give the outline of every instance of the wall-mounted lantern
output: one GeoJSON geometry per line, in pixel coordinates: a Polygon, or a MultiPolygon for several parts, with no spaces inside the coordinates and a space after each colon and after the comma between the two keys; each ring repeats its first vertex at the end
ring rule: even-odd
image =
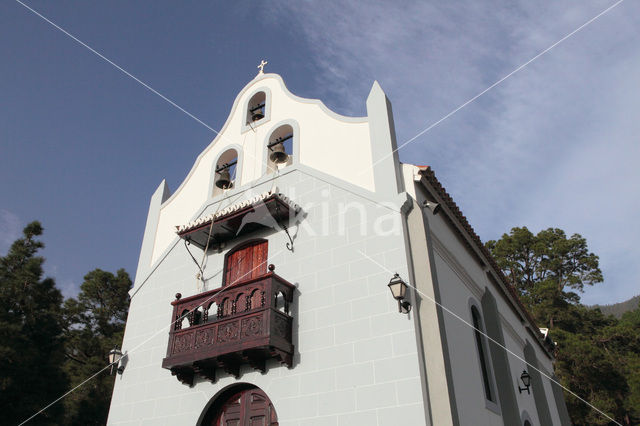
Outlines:
{"type": "Polygon", "coordinates": [[[393,296],[398,302],[399,312],[402,313],[408,313],[411,309],[411,304],[405,300],[407,288],[407,284],[403,281],[397,273],[396,273],[389,283],[388,286],[393,296]]]}
{"type": "Polygon", "coordinates": [[[124,365],[119,365],[123,355],[122,351],[116,346],[109,352],[108,360],[111,365],[111,370],[110,374],[113,375],[115,369],[118,374],[122,374],[124,370],[124,365]]]}
{"type": "Polygon", "coordinates": [[[526,370],[523,370],[522,375],[521,373],[520,379],[524,386],[524,388],[521,388],[519,384],[518,385],[519,392],[521,393],[526,390],[529,395],[530,393],[530,385],[531,385],[530,381],[531,377],[530,376],[526,370]]]}
{"type": "Polygon", "coordinates": [[[439,212],[441,207],[440,204],[433,201],[426,200],[422,202],[423,207],[430,209],[434,215],[438,213],[439,212]]]}

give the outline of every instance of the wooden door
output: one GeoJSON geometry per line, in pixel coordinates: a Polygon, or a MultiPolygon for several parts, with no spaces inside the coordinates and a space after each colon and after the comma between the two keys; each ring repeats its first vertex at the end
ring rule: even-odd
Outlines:
{"type": "Polygon", "coordinates": [[[208,426],[278,426],[276,413],[269,399],[264,392],[256,388],[251,388],[235,393],[220,405],[212,419],[204,424],[208,426]]]}
{"type": "Polygon", "coordinates": [[[226,255],[225,270],[225,285],[230,285],[264,275],[267,271],[267,262],[268,242],[265,240],[258,240],[241,246],[226,255]]]}
{"type": "Polygon", "coordinates": [[[215,426],[243,426],[243,413],[242,406],[243,392],[240,392],[235,394],[228,399],[220,409],[212,424],[215,426]]]}

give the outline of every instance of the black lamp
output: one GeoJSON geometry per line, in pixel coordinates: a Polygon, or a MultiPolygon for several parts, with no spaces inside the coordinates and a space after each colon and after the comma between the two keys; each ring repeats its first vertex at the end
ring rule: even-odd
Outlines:
{"type": "Polygon", "coordinates": [[[121,360],[123,356],[122,351],[116,346],[109,352],[108,359],[110,365],[111,363],[111,370],[110,374],[113,375],[114,373],[114,368],[117,368],[117,373],[121,375],[124,370],[124,365],[119,365],[121,360]]]}
{"type": "Polygon", "coordinates": [[[411,306],[409,302],[405,300],[407,288],[407,284],[400,278],[399,274],[396,273],[389,283],[388,286],[394,298],[398,301],[399,311],[401,313],[407,313],[411,310],[411,306]]]}
{"type": "Polygon", "coordinates": [[[434,215],[438,213],[439,212],[441,207],[439,203],[434,202],[432,201],[426,200],[424,201],[423,202],[423,206],[430,209],[434,215]]]}
{"type": "Polygon", "coordinates": [[[530,393],[530,387],[531,383],[530,382],[531,378],[527,371],[525,370],[524,369],[520,377],[520,378],[525,388],[521,388],[519,384],[518,385],[519,392],[521,393],[526,390],[529,395],[530,393]]]}

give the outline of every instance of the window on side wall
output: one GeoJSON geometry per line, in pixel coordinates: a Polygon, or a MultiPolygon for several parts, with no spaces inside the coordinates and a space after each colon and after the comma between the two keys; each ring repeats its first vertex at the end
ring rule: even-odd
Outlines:
{"type": "Polygon", "coordinates": [[[478,310],[475,306],[471,306],[471,312],[473,325],[475,329],[474,334],[478,356],[479,362],[480,363],[485,399],[493,403],[497,401],[495,389],[493,386],[493,381],[491,378],[491,371],[489,365],[489,358],[488,347],[486,342],[486,338],[483,334],[485,332],[482,320],[478,310]]]}

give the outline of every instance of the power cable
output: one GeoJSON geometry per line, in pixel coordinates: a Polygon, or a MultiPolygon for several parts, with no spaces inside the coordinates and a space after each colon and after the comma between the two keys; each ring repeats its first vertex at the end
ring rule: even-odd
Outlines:
{"type": "MultiPolygon", "coordinates": [[[[450,117],[476,100],[539,58],[602,16],[620,4],[625,0],[619,0],[601,12],[594,17],[584,23],[577,28],[530,59],[471,98],[451,111],[447,114],[396,148],[373,163],[372,168],[376,165],[415,140],[450,117]]],[[[361,171],[360,174],[364,173],[366,171],[361,171]]]]}
{"type": "Polygon", "coordinates": [[[141,85],[148,90],[162,99],[206,128],[227,141],[234,143],[235,141],[212,127],[196,116],[169,98],[122,67],[66,30],[36,10],[26,4],[20,0],[15,0],[15,1],[52,26],[112,66],[141,85]]]}
{"type": "MultiPolygon", "coordinates": [[[[552,49],[590,24],[623,2],[625,0],[620,0],[612,5],[523,64],[447,114],[383,157],[372,164],[372,168],[397,151],[415,140],[480,97],[548,52],[552,49]]],[[[182,107],[100,53],[38,12],[21,1],[15,0],[20,4],[90,51],[176,108],[218,135],[225,137],[216,130],[182,107]]],[[[568,389],[542,371],[528,363],[520,357],[481,331],[474,327],[456,314],[416,288],[412,286],[415,290],[470,327],[479,332],[511,354],[539,372],[556,384],[610,420],[619,425],[615,420],[568,389]]],[[[101,372],[113,364],[108,365],[48,405],[20,424],[24,424],[95,377],[101,372]]],[[[191,257],[200,270],[201,278],[204,279],[204,272],[190,251],[185,240],[185,246],[191,257]]],[[[369,201],[382,207],[389,208],[389,207],[368,198],[369,201]]],[[[360,251],[361,254],[382,267],[379,263],[360,251]]],[[[177,319],[172,324],[188,315],[191,311],[177,319]]],[[[134,348],[131,352],[150,340],[149,339],[134,348]]],[[[223,292],[224,288],[206,301],[223,292]]],[[[213,220],[209,234],[210,235],[213,225],[213,220]]],[[[331,185],[336,185],[330,182],[325,182],[331,185]]],[[[129,351],[123,357],[128,356],[129,351]]],[[[208,248],[210,236],[207,243],[208,248]]],[[[252,130],[256,132],[252,125],[252,130]]],[[[155,337],[156,332],[151,338],[155,337]]]]}
{"type": "MultiPolygon", "coordinates": [[[[599,409],[548,375],[543,371],[530,363],[488,335],[483,331],[477,328],[457,314],[440,303],[414,286],[407,283],[408,286],[463,323],[484,336],[493,343],[541,374],[554,383],[608,419],[620,426],[623,426],[610,416],[599,409]]],[[[362,255],[380,268],[391,274],[395,273],[393,272],[360,250],[357,251],[362,255]]]]}
{"type": "MultiPolygon", "coordinates": [[[[117,363],[115,362],[107,364],[107,365],[58,398],[53,401],[31,416],[19,424],[18,426],[22,426],[76,390],[97,376],[103,371],[117,363]]],[[[215,297],[221,294],[229,288],[229,286],[225,286],[218,292],[212,295],[198,306],[182,315],[167,325],[171,327],[182,320],[193,312],[197,310],[198,307],[206,305],[206,303],[215,297]]],[[[155,337],[160,333],[165,331],[167,326],[165,326],[152,334],[150,337],[139,344],[129,351],[126,352],[118,362],[127,357],[155,337]]],[[[261,263],[244,274],[239,278],[244,278],[262,265],[261,263]]],[[[285,251],[284,250],[280,250],[272,256],[272,260],[285,251]]],[[[224,269],[217,272],[221,273],[224,269]]]]}

